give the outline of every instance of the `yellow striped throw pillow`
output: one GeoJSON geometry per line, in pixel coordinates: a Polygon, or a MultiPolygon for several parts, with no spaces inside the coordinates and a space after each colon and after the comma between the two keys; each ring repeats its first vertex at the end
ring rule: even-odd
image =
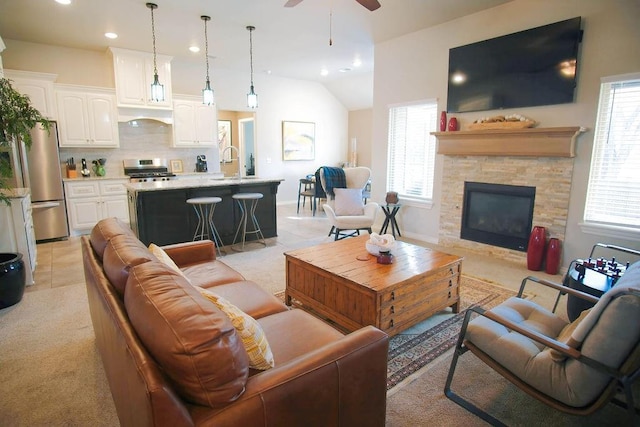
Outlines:
{"type": "Polygon", "coordinates": [[[252,369],[265,370],[274,367],[274,360],[273,355],[265,335],[260,325],[256,320],[222,297],[217,295],[209,290],[200,287],[196,287],[201,293],[206,298],[212,302],[229,317],[234,327],[240,336],[249,358],[249,364],[252,369]]]}

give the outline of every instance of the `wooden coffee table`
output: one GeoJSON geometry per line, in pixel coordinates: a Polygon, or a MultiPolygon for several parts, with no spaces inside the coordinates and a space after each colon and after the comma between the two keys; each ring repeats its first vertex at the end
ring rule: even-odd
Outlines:
{"type": "Polygon", "coordinates": [[[368,234],[302,249],[286,252],[286,279],[285,302],[312,312],[333,322],[348,331],[354,331],[366,325],[374,325],[390,335],[394,335],[448,307],[457,313],[460,305],[459,289],[462,258],[411,244],[397,241],[393,251],[394,261],[390,265],[378,264],[375,257],[368,254],[364,244],[369,238],[368,234]]]}

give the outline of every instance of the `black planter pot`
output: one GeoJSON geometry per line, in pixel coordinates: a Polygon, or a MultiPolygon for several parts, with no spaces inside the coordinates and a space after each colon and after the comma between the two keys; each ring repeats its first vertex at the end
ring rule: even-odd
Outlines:
{"type": "Polygon", "coordinates": [[[19,302],[23,296],[25,288],[26,276],[24,264],[22,260],[22,254],[18,253],[0,253],[0,309],[11,306],[19,302]]]}

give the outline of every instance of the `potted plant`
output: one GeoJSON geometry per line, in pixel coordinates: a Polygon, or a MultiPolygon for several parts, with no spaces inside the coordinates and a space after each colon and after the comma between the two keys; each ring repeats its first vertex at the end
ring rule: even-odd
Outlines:
{"type": "MultiPolygon", "coordinates": [[[[50,122],[35,108],[31,105],[29,97],[21,94],[13,88],[9,79],[4,78],[0,78],[0,151],[5,151],[12,148],[12,144],[23,142],[29,150],[32,141],[30,132],[36,124],[41,123],[42,127],[48,131],[50,128],[50,122]]],[[[0,156],[0,201],[8,205],[10,201],[4,191],[11,190],[8,179],[12,177],[12,167],[8,156],[0,156]]]]}
{"type": "MultiPolygon", "coordinates": [[[[10,205],[8,190],[12,190],[8,179],[13,175],[10,157],[2,154],[7,151],[11,150],[13,144],[24,142],[28,150],[32,142],[30,130],[39,123],[49,132],[50,122],[43,117],[38,110],[32,106],[28,97],[21,94],[13,88],[9,80],[5,78],[0,78],[0,202],[10,205]]],[[[24,292],[25,282],[25,269],[21,253],[0,253],[0,309],[15,304],[21,300],[24,292]]]]}

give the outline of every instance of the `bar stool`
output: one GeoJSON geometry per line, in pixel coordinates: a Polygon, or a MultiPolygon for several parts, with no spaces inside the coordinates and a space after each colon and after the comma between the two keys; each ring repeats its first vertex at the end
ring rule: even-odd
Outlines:
{"type": "Polygon", "coordinates": [[[222,242],[217,230],[213,222],[213,216],[216,204],[222,201],[222,198],[218,197],[199,197],[195,198],[191,198],[186,201],[188,204],[192,205],[198,218],[198,223],[193,237],[193,241],[199,240],[210,239],[214,241],[218,253],[221,257],[222,252],[221,251],[222,242]]]}
{"type": "MultiPolygon", "coordinates": [[[[263,198],[263,193],[237,193],[231,196],[237,201],[242,214],[238,228],[234,236],[233,244],[235,245],[240,233],[241,233],[242,245],[242,249],[243,251],[247,234],[254,234],[262,240],[261,244],[267,245],[256,217],[255,216],[255,212],[259,199],[263,198]],[[250,218],[253,227],[253,231],[247,231],[247,223],[250,218]]],[[[236,250],[233,246],[232,249],[236,250]]]]}

